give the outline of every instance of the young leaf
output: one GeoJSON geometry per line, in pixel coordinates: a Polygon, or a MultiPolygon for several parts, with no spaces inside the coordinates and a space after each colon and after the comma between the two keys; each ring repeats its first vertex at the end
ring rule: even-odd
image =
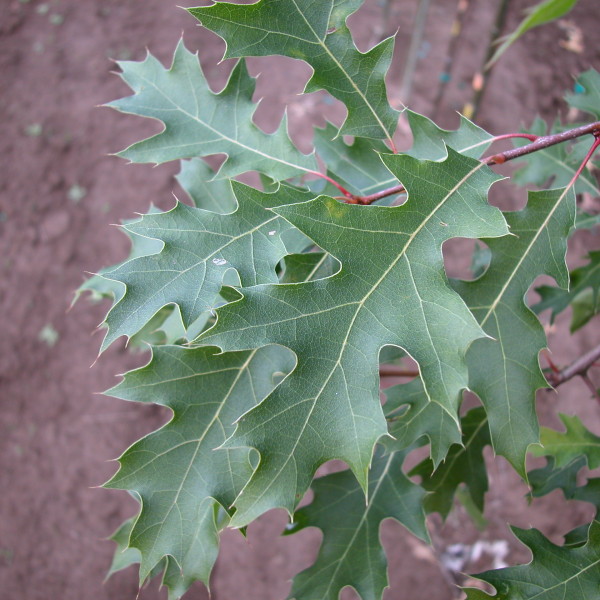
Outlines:
{"type": "Polygon", "coordinates": [[[476,280],[455,282],[455,288],[463,297],[489,338],[476,341],[469,350],[467,357],[469,368],[469,386],[482,400],[488,415],[493,446],[496,453],[506,457],[521,476],[525,477],[525,459],[528,446],[538,441],[538,426],[534,405],[536,389],[548,386],[538,363],[538,353],[547,345],[542,325],[523,302],[529,287],[538,275],[545,273],[552,276],[561,287],[568,287],[568,271],[565,263],[566,241],[574,222],[575,198],[572,189],[531,192],[527,206],[521,211],[504,213],[513,237],[485,240],[492,253],[491,264],[483,276],[476,280]]]}
{"type": "Polygon", "coordinates": [[[576,4],[578,0],[543,0],[527,10],[527,15],[514,32],[509,35],[504,37],[501,44],[487,64],[488,68],[492,66],[500,57],[515,41],[529,30],[557,19],[568,13],[576,4]]]}
{"type": "Polygon", "coordinates": [[[322,0],[317,3],[298,0],[262,0],[250,5],[238,5],[221,1],[210,6],[188,9],[204,26],[226,40],[227,48],[223,58],[253,56],[281,55],[305,61],[313,68],[313,74],[305,89],[306,94],[323,88],[346,105],[349,113],[340,133],[371,138],[392,138],[399,114],[389,106],[384,79],[392,58],[393,38],[385,40],[364,54],[358,51],[345,24],[346,18],[358,9],[363,0],[322,0]]]}
{"type": "Polygon", "coordinates": [[[488,488],[487,471],[483,455],[483,448],[490,443],[490,437],[488,423],[483,407],[479,407],[469,411],[461,420],[463,434],[462,445],[454,445],[450,450],[444,462],[435,468],[432,460],[428,458],[412,469],[409,476],[419,475],[421,479],[421,486],[430,493],[425,498],[424,506],[427,512],[438,512],[445,520],[453,505],[453,500],[458,488],[461,483],[465,483],[467,490],[479,512],[483,512],[484,502],[484,495],[488,488]]]}
{"type": "Polygon", "coordinates": [[[254,348],[273,343],[288,346],[298,356],[298,366],[260,406],[243,416],[228,446],[252,446],[261,452],[260,465],[236,502],[235,526],[243,526],[270,508],[281,507],[292,513],[318,466],[329,459],[342,459],[351,467],[363,488],[375,441],[387,431],[379,401],[378,352],[385,345],[401,346],[418,362],[427,398],[440,404],[454,419],[467,378],[464,355],[471,342],[482,335],[470,312],[447,284],[440,247],[450,237],[476,237],[483,231],[502,236],[508,231],[500,212],[485,202],[488,188],[498,178],[480,162],[449,151],[444,162],[419,161],[406,155],[383,155],[385,164],[409,190],[409,201],[400,207],[361,206],[342,204],[328,197],[274,209],[342,263],[341,271],[328,279],[302,284],[266,285],[244,288],[244,298],[219,309],[217,325],[198,339],[204,343],[217,344],[225,350],[254,348]]]}
{"type": "Polygon", "coordinates": [[[107,315],[106,322],[108,329],[102,348],[103,350],[121,335],[131,336],[144,326],[160,308],[169,304],[178,304],[186,327],[205,311],[212,309],[222,284],[226,271],[232,268],[236,270],[243,286],[278,281],[275,267],[287,252],[280,235],[291,227],[289,223],[269,210],[273,206],[306,200],[313,195],[283,184],[277,193],[267,194],[237,182],[231,183],[239,208],[231,214],[223,215],[179,203],[171,210],[157,215],[149,214],[125,227],[135,235],[161,240],[164,246],[159,253],[128,261],[104,276],[126,285],[126,292],[107,315]]]}
{"type": "Polygon", "coordinates": [[[323,542],[318,556],[310,567],[295,576],[289,597],[298,600],[318,599],[325,600],[337,600],[342,589],[347,586],[352,586],[363,600],[379,600],[388,583],[386,558],[379,538],[380,525],[384,519],[393,518],[423,540],[429,541],[422,505],[424,491],[401,472],[406,453],[396,452],[385,456],[380,447],[375,455],[369,475],[369,501],[366,505],[363,491],[350,471],[346,470],[316,479],[311,486],[314,492],[314,498],[311,504],[300,509],[286,533],[294,533],[307,527],[319,527],[323,532],[323,542]]]}
{"type": "Polygon", "coordinates": [[[256,82],[248,75],[244,61],[240,61],[233,70],[225,88],[217,95],[210,90],[199,65],[197,55],[189,52],[181,41],[177,47],[171,68],[167,70],[151,53],[141,62],[124,61],[118,63],[122,70],[121,77],[136,94],[107,104],[122,112],[157,119],[164,123],[165,129],[160,134],[136,143],[118,154],[134,162],[160,163],[183,158],[201,157],[213,154],[225,154],[227,157],[216,177],[231,177],[252,170],[258,171],[280,180],[317,168],[314,156],[305,156],[296,149],[288,138],[284,122],[277,131],[269,136],[253,125],[252,118],[256,105],[251,102],[256,82]]]}
{"type": "Polygon", "coordinates": [[[582,312],[573,311],[572,319],[570,328],[572,333],[587,323],[600,309],[600,251],[592,251],[588,256],[589,261],[587,265],[574,269],[570,274],[570,285],[568,290],[546,285],[534,289],[541,297],[541,301],[535,304],[531,308],[537,315],[547,309],[551,309],[550,323],[554,322],[555,317],[587,293],[590,297],[588,309],[582,312]]]}
{"type": "Polygon", "coordinates": [[[545,427],[541,430],[541,441],[542,447],[536,446],[532,448],[531,453],[537,456],[551,456],[555,458],[557,467],[562,467],[582,455],[586,456],[589,468],[594,469],[600,466],[600,438],[584,427],[579,417],[562,414],[558,414],[567,431],[561,432],[545,427]]]}
{"type": "Polygon", "coordinates": [[[584,90],[580,93],[568,93],[565,98],[569,105],[589,114],[593,115],[596,119],[600,119],[600,73],[593,68],[579,75],[577,79],[577,84],[584,90]]]}
{"type": "Polygon", "coordinates": [[[274,386],[273,373],[290,371],[292,365],[288,354],[272,347],[250,352],[218,354],[215,348],[187,348],[167,346],[154,348],[152,360],[144,367],[128,373],[120,384],[106,392],[115,397],[136,402],[151,402],[172,408],[173,418],[168,424],[137,442],[121,456],[119,470],[105,487],[135,491],[141,501],[141,510],[132,529],[128,546],[140,550],[140,584],[144,581],[163,557],[169,556],[175,563],[165,577],[167,585],[188,587],[195,580],[202,580],[207,586],[210,573],[218,552],[217,505],[227,510],[252,473],[249,449],[216,449],[234,429],[234,421],[244,412],[260,402],[274,386]]]}
{"type": "Polygon", "coordinates": [[[567,548],[554,545],[536,529],[525,530],[513,527],[513,532],[520,541],[531,550],[533,557],[529,564],[483,572],[473,576],[494,586],[496,593],[493,597],[484,592],[473,588],[465,589],[468,600],[488,600],[492,597],[496,600],[562,600],[566,599],[589,600],[597,600],[600,583],[600,522],[594,520],[589,527],[587,543],[583,546],[575,548],[567,548]]]}

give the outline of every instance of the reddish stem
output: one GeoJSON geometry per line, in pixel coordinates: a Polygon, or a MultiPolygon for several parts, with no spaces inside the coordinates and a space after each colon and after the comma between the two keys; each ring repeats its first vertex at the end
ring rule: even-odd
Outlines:
{"type": "Polygon", "coordinates": [[[490,140],[492,143],[498,141],[506,139],[521,138],[527,139],[533,142],[537,140],[539,136],[533,134],[521,133],[509,133],[511,134],[506,134],[495,136],[490,140]]]}
{"type": "Polygon", "coordinates": [[[309,170],[306,172],[315,175],[327,181],[336,187],[344,196],[346,198],[353,201],[356,197],[350,192],[346,189],[340,184],[331,178],[327,175],[317,171],[309,170]]]}
{"type": "Polygon", "coordinates": [[[544,351],[544,357],[553,373],[556,374],[560,372],[560,370],[552,360],[547,351],[544,351]]]}
{"type": "Polygon", "coordinates": [[[568,187],[574,185],[577,179],[593,155],[596,150],[600,145],[600,130],[598,130],[593,133],[595,139],[590,149],[584,158],[576,173],[574,175],[568,187]]]}
{"type": "Polygon", "coordinates": [[[600,345],[599,345],[574,361],[573,363],[557,373],[550,373],[547,378],[548,382],[554,387],[557,387],[563,383],[576,376],[583,376],[587,375],[587,372],[600,357],[600,345]]]}
{"type": "MultiPolygon", "coordinates": [[[[486,158],[481,161],[488,165],[500,164],[560,143],[591,133],[597,138],[584,162],[575,175],[574,180],[579,175],[589,159],[600,144],[600,120],[593,123],[552,135],[538,137],[527,134],[509,134],[494,137],[490,141],[520,137],[524,137],[527,139],[534,138],[533,142],[524,146],[508,150],[486,158]]],[[[349,203],[367,205],[386,197],[406,191],[403,185],[399,184],[376,193],[365,196],[347,196],[349,203]]]]}
{"type": "Polygon", "coordinates": [[[600,131],[600,121],[599,121],[559,133],[546,136],[540,136],[532,143],[500,153],[482,160],[485,163],[489,165],[503,163],[557,144],[589,134],[595,134],[600,131]]]}

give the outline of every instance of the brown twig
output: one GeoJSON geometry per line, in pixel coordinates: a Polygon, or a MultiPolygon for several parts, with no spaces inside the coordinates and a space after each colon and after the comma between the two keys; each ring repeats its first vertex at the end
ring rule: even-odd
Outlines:
{"type": "Polygon", "coordinates": [[[572,364],[559,371],[548,374],[547,381],[555,388],[569,380],[577,376],[581,378],[591,392],[592,397],[600,401],[600,393],[589,376],[588,372],[591,367],[596,366],[596,362],[600,357],[600,345],[599,345],[574,361],[572,364]]]}
{"type": "MultiPolygon", "coordinates": [[[[502,164],[508,161],[527,155],[554,145],[586,135],[591,134],[596,136],[600,136],[600,121],[592,123],[562,132],[546,136],[540,136],[531,143],[517,148],[507,150],[483,159],[481,161],[490,166],[496,164],[502,164]]],[[[346,203],[368,205],[376,201],[386,197],[404,192],[405,190],[404,186],[400,184],[376,193],[365,196],[346,195],[346,203]]],[[[507,136],[498,136],[498,138],[492,138],[488,141],[492,142],[499,138],[504,140],[508,137],[522,137],[522,134],[510,134],[507,136]]],[[[595,146],[591,152],[596,149],[595,146]]]]}
{"type": "Polygon", "coordinates": [[[407,370],[395,365],[380,365],[379,370],[380,377],[415,377],[419,376],[419,370],[407,370]]]}
{"type": "MultiPolygon", "coordinates": [[[[585,380],[588,371],[600,357],[600,344],[598,346],[581,356],[568,366],[558,372],[552,372],[547,375],[547,380],[553,387],[557,387],[563,383],[577,376],[583,377],[585,380]]],[[[594,387],[594,394],[597,395],[597,392],[594,387]]]]}
{"type": "Polygon", "coordinates": [[[600,121],[592,123],[562,132],[546,136],[540,136],[533,142],[524,146],[508,150],[498,154],[489,157],[483,160],[487,165],[500,164],[546,148],[551,146],[589,134],[597,134],[600,130],[600,121]]]}

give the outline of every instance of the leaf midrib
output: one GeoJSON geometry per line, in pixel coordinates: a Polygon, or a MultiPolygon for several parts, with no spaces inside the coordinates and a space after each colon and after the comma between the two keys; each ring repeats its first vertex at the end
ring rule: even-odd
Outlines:
{"type": "MultiPolygon", "coordinates": [[[[250,147],[238,140],[228,136],[213,127],[199,117],[190,113],[168,96],[152,81],[148,79],[144,75],[138,74],[139,78],[145,82],[167,101],[171,103],[175,108],[192,120],[205,127],[215,134],[223,140],[250,152],[254,153],[262,157],[305,172],[310,172],[311,170],[265,153],[255,148],[250,147]]],[[[208,142],[193,142],[195,143],[184,144],[170,147],[175,148],[194,145],[208,142]]],[[[258,132],[267,137],[268,135],[255,126],[258,132]]],[[[163,132],[154,137],[162,136],[163,132]]],[[[146,143],[140,141],[137,145],[146,143]]],[[[214,96],[210,90],[208,93],[214,96]]]]}
{"type": "Polygon", "coordinates": [[[525,260],[529,258],[529,255],[542,233],[546,228],[551,219],[562,203],[563,200],[570,190],[572,186],[568,186],[558,198],[553,207],[537,230],[535,234],[525,250],[521,254],[519,260],[510,274],[506,279],[499,293],[488,308],[488,310],[480,324],[483,328],[488,319],[495,310],[509,287],[519,271],[525,260]]]}
{"type": "MultiPolygon", "coordinates": [[[[257,231],[269,223],[281,217],[276,215],[237,236],[226,236],[230,237],[229,241],[202,260],[199,260],[184,270],[174,270],[158,269],[160,273],[173,271],[178,274],[156,290],[151,294],[145,296],[146,300],[136,308],[129,312],[128,321],[132,315],[136,315],[149,304],[161,293],[167,288],[173,285],[178,279],[197,267],[202,264],[207,265],[208,261],[216,255],[232,244],[247,236],[252,235],[257,231]]],[[[156,239],[163,242],[163,247],[159,253],[149,256],[158,256],[164,251],[167,244],[159,238],[154,238],[141,234],[137,234],[150,239],[156,239]]],[[[113,279],[108,275],[112,274],[115,275],[114,271],[105,275],[106,279],[123,283],[121,280],[113,279]]],[[[148,257],[139,257],[126,262],[123,267],[130,262],[146,259],[148,257]]],[[[117,307],[127,297],[125,296],[114,306],[117,307]]],[[[197,299],[202,289],[202,284],[198,289],[197,299]]],[[[135,273],[138,271],[130,270],[127,274],[135,273]]],[[[107,314],[107,320],[110,315],[113,309],[107,314]]],[[[167,303],[162,306],[166,306],[172,303],[167,303]]]]}
{"type": "MultiPolygon", "coordinates": [[[[411,235],[398,255],[381,276],[361,301],[357,303],[357,308],[348,327],[345,337],[341,345],[340,353],[329,374],[312,400],[312,405],[308,414],[305,419],[301,430],[297,436],[295,443],[284,463],[272,477],[269,483],[263,490],[261,494],[256,496],[246,512],[253,507],[264,497],[291,460],[297,447],[300,442],[309,423],[323,391],[337,369],[341,364],[342,358],[355,322],[362,308],[368,299],[402,258],[406,255],[407,250],[418,234],[434,216],[437,212],[467,180],[483,167],[485,163],[479,163],[464,176],[444,197],[433,209],[411,235]]],[[[423,387],[429,400],[432,401],[424,381],[423,387]]],[[[244,487],[238,498],[243,494],[247,486],[244,487]]],[[[350,404],[350,414],[355,417],[350,404]]],[[[355,442],[358,446],[358,437],[354,437],[355,442]]],[[[435,353],[439,363],[439,356],[435,353]]],[[[454,419],[455,415],[449,415],[454,419]]],[[[257,424],[257,428],[263,426],[257,424]]],[[[249,483],[254,479],[253,475],[249,483]]],[[[448,410],[443,407],[446,411],[450,414],[448,410]]]]}
{"type": "MultiPolygon", "coordinates": [[[[213,417],[197,440],[196,447],[184,474],[180,485],[170,506],[160,524],[158,532],[155,536],[150,550],[147,554],[152,554],[157,544],[163,528],[171,512],[174,508],[176,504],[198,454],[203,441],[214,423],[219,419],[220,414],[236,386],[243,373],[247,370],[248,366],[259,349],[254,349],[250,354],[248,358],[240,368],[227,393],[221,402],[213,417]]],[[[146,530],[144,530],[137,535],[143,535],[146,530]]],[[[132,533],[132,537],[135,530],[135,524],[132,533]]],[[[157,526],[154,523],[152,527],[157,526]]]]}

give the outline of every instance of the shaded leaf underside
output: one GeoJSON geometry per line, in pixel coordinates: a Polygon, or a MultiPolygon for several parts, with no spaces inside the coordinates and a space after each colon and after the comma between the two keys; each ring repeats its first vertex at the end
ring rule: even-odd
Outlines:
{"type": "Polygon", "coordinates": [[[208,347],[193,349],[174,346],[154,347],[152,360],[146,366],[127,374],[122,383],[107,392],[113,396],[132,401],[160,404],[173,409],[173,418],[168,424],[137,442],[121,456],[119,470],[105,487],[132,490],[140,498],[141,510],[130,533],[129,546],[138,549],[141,555],[140,582],[144,581],[166,555],[174,562],[174,570],[166,576],[175,588],[188,587],[195,580],[202,580],[206,585],[218,551],[217,513],[220,506],[227,511],[252,473],[249,449],[232,449],[216,450],[233,431],[235,418],[261,401],[274,386],[274,374],[288,372],[293,366],[289,353],[273,347],[248,352],[219,354],[215,348],[208,347]]]}
{"type": "Polygon", "coordinates": [[[252,446],[260,451],[261,461],[255,473],[236,501],[235,526],[243,526],[271,507],[284,507],[291,513],[307,488],[318,465],[335,457],[347,462],[364,488],[374,442],[387,431],[379,401],[378,355],[382,345],[402,346],[419,363],[427,397],[441,405],[455,420],[461,393],[468,380],[463,356],[471,342],[482,335],[466,307],[448,286],[443,267],[441,243],[453,236],[500,235],[507,233],[501,214],[485,202],[488,187],[496,178],[483,164],[450,151],[445,162],[422,162],[407,156],[384,155],[385,164],[414,196],[403,206],[392,208],[342,205],[329,197],[273,209],[341,262],[341,270],[333,277],[305,284],[246,287],[242,291],[245,298],[218,309],[218,323],[200,338],[200,342],[215,344],[226,350],[240,350],[274,343],[288,346],[298,356],[298,366],[262,404],[242,417],[228,446],[252,446]]]}
{"type": "Polygon", "coordinates": [[[134,162],[160,163],[183,158],[203,157],[214,154],[223,154],[227,156],[218,173],[218,177],[233,177],[241,173],[254,170],[279,180],[316,169],[316,162],[313,156],[305,156],[296,149],[289,139],[284,122],[274,134],[263,133],[251,120],[256,106],[252,101],[256,81],[248,75],[244,60],[239,61],[233,70],[225,88],[218,95],[211,91],[202,72],[196,55],[189,52],[181,41],[176,50],[171,68],[166,70],[156,58],[149,54],[145,60],[140,62],[123,61],[118,63],[122,70],[121,77],[136,94],[107,104],[122,112],[157,119],[166,127],[162,133],[134,144],[118,154],[134,162]]]}

